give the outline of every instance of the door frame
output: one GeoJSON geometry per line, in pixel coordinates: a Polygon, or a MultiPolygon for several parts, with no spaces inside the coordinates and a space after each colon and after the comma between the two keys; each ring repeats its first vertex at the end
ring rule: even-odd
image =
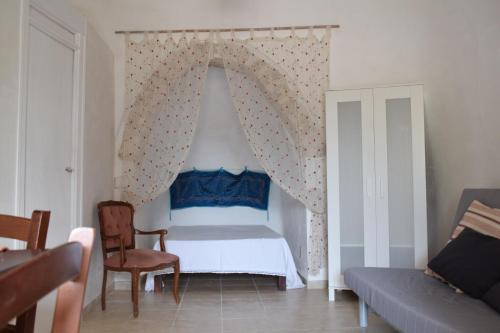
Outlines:
{"type": "MultiPolygon", "coordinates": [[[[72,229],[82,225],[83,144],[83,124],[85,105],[85,65],[86,19],[75,11],[67,4],[61,0],[21,0],[20,39],[20,53],[21,58],[19,68],[20,79],[18,97],[20,106],[18,120],[17,161],[16,184],[16,215],[25,216],[26,194],[25,190],[26,182],[26,162],[27,144],[26,139],[27,133],[28,93],[29,30],[32,26],[68,47],[74,50],[73,76],[74,80],[72,114],[72,158],[71,165],[73,172],[71,183],[71,192],[70,225],[72,229]],[[72,40],[43,24],[48,21],[57,24],[60,29],[65,30],[73,35],[72,40]]],[[[16,247],[21,246],[20,242],[16,242],[16,247]]]]}

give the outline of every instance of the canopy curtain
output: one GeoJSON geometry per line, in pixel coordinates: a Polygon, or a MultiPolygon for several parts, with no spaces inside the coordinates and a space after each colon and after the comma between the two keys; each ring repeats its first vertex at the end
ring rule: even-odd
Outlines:
{"type": "Polygon", "coordinates": [[[274,182],[290,195],[303,203],[312,213],[309,220],[310,230],[308,249],[308,267],[313,274],[318,272],[326,254],[325,192],[325,164],[324,93],[328,87],[329,57],[329,31],[319,41],[311,31],[304,37],[298,37],[293,30],[288,37],[256,37],[252,35],[243,41],[233,36],[224,39],[218,34],[202,41],[196,36],[189,40],[183,36],[178,42],[170,36],[163,42],[156,36],[135,42],[127,38],[126,89],[126,107],[127,117],[119,156],[123,162],[121,182],[123,199],[139,206],[154,199],[167,190],[181,170],[188,153],[194,135],[200,108],[200,99],[209,64],[216,64],[224,67],[234,105],[244,132],[255,156],[274,182]]]}
{"type": "Polygon", "coordinates": [[[122,198],[137,207],[153,200],[168,189],[179,173],[187,157],[197,124],[203,87],[208,67],[210,44],[196,39],[190,41],[182,37],[177,43],[171,38],[163,43],[157,38],[144,38],[142,42],[131,41],[127,35],[126,86],[126,105],[127,121],[124,128],[119,156],[122,162],[122,175],[120,179],[122,198]]]}

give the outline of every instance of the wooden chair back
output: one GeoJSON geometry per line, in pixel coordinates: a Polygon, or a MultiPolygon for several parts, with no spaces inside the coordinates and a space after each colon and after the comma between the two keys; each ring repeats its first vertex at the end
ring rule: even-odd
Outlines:
{"type": "Polygon", "coordinates": [[[0,215],[0,237],[14,239],[27,242],[27,249],[45,249],[45,245],[50,217],[50,211],[42,211],[34,210],[31,219],[8,215],[0,215]]]}
{"type": "MultiPolygon", "coordinates": [[[[81,244],[76,242],[70,242],[62,245],[54,249],[44,251],[32,250],[35,255],[29,260],[22,263],[0,275],[0,327],[19,313],[30,311],[39,300],[69,280],[77,278],[80,274],[80,270],[83,250],[81,244]]],[[[33,332],[33,327],[20,329],[17,324],[14,328],[6,327],[6,332],[33,332]]],[[[11,254],[17,252],[11,250],[11,254]]]]}
{"type": "MultiPolygon", "coordinates": [[[[14,239],[26,242],[26,248],[30,250],[44,250],[45,248],[46,241],[50,216],[50,211],[44,211],[34,210],[31,219],[8,215],[0,215],[0,237],[14,239]]],[[[32,332],[34,328],[36,312],[36,305],[33,305],[31,308],[17,317],[15,325],[9,325],[3,331],[28,332],[32,332]]]]}
{"type": "Polygon", "coordinates": [[[120,239],[110,239],[111,236],[120,235],[125,249],[135,249],[135,231],[133,218],[134,216],[134,208],[129,202],[115,201],[105,201],[98,204],[98,211],[100,226],[100,233],[102,245],[103,257],[106,258],[108,252],[120,251],[120,239]]]}
{"type": "Polygon", "coordinates": [[[56,303],[52,329],[52,333],[79,333],[82,312],[87,281],[90,261],[96,231],[92,228],[77,228],[72,231],[69,238],[69,242],[79,242],[82,246],[83,251],[79,275],[76,279],[67,282],[58,288],[57,298],[56,303]]]}

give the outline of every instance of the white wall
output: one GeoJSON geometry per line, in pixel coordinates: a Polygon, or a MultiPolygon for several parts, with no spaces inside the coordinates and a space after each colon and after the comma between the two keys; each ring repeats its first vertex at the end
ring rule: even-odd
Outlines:
{"type": "Polygon", "coordinates": [[[96,228],[96,238],[91,260],[85,303],[86,305],[100,294],[103,267],[97,208],[97,202],[111,199],[113,195],[114,159],[114,60],[112,52],[92,27],[87,25],[85,89],[84,136],[82,207],[82,225],[96,228]]]}
{"type": "Polygon", "coordinates": [[[131,29],[250,27],[339,23],[342,27],[333,34],[330,78],[332,87],[363,86],[404,83],[424,83],[425,89],[426,124],[429,218],[429,231],[431,254],[443,245],[449,233],[451,221],[462,187],[500,187],[500,156],[496,152],[500,137],[497,125],[500,121],[500,93],[500,38],[500,2],[496,0],[471,1],[467,0],[380,0],[376,1],[364,0],[257,0],[253,1],[235,0],[178,1],[152,0],[138,2],[133,0],[68,0],[82,9],[114,52],[116,69],[116,116],[119,121],[123,104],[123,36],[115,35],[114,30],[131,29]]]}
{"type": "MultiPolygon", "coordinates": [[[[19,72],[20,24],[21,2],[17,0],[1,0],[0,5],[0,118],[0,214],[16,214],[15,196],[16,186],[17,150],[17,129],[19,102],[18,96],[19,92],[19,72]]],[[[12,247],[13,241],[0,239],[0,245],[12,247]]]]}

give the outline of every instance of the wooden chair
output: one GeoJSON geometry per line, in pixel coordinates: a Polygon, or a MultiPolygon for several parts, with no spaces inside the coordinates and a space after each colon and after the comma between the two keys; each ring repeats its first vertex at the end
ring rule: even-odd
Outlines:
{"type": "MultiPolygon", "coordinates": [[[[26,248],[35,250],[37,249],[41,250],[45,249],[45,245],[50,217],[50,211],[33,211],[31,219],[20,217],[0,214],[0,237],[14,239],[26,242],[26,248]]],[[[34,306],[16,318],[16,325],[10,325],[3,329],[2,332],[32,332],[34,328],[36,309],[36,304],[34,306]]]]}
{"type": "Polygon", "coordinates": [[[80,274],[83,250],[82,244],[76,242],[69,242],[53,249],[45,250],[14,250],[5,252],[0,257],[6,261],[6,266],[10,268],[0,274],[0,327],[4,327],[9,320],[28,310],[42,298],[68,281],[77,278],[80,274]]]}
{"type": "Polygon", "coordinates": [[[52,333],[78,333],[80,329],[80,325],[88,274],[91,254],[95,236],[95,230],[92,228],[77,228],[72,231],[69,238],[68,242],[79,242],[82,246],[83,250],[79,276],[75,279],[67,282],[58,288],[57,297],[52,328],[52,333]]]}
{"type": "Polygon", "coordinates": [[[138,316],[138,304],[139,282],[140,273],[154,271],[164,269],[170,267],[174,267],[173,293],[176,303],[179,304],[178,284],[180,267],[178,256],[165,252],[164,238],[167,233],[165,229],[150,231],[142,231],[135,228],[133,223],[134,209],[130,203],[117,201],[106,201],[98,204],[98,208],[104,265],[101,300],[102,310],[105,310],[105,306],[107,271],[130,272],[132,280],[132,297],[134,318],[138,316]],[[160,245],[161,251],[157,251],[146,249],[135,249],[135,235],[152,235],[158,233],[160,240],[160,245]],[[109,258],[108,253],[113,253],[109,258]]]}

